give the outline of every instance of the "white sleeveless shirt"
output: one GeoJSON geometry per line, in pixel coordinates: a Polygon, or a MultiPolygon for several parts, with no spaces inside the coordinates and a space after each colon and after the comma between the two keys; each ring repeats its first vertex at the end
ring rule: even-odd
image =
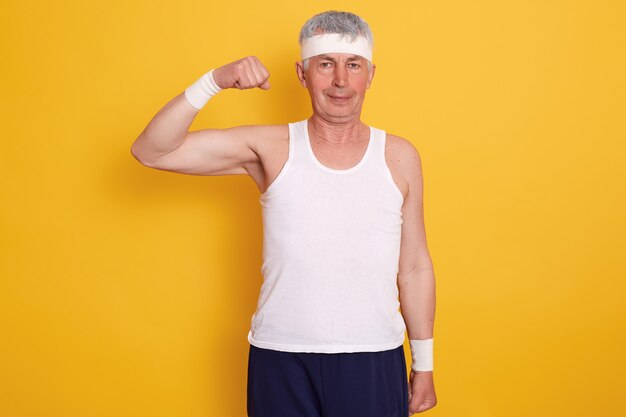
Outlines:
{"type": "Polygon", "coordinates": [[[260,197],[263,221],[263,261],[261,269],[263,277],[257,308],[252,317],[247,341],[256,347],[291,352],[341,353],[390,350],[402,345],[405,339],[405,323],[399,309],[397,279],[400,247],[403,197],[393,180],[384,155],[386,136],[384,131],[371,127],[367,150],[359,163],[348,169],[340,170],[328,168],[316,159],[311,146],[307,129],[307,120],[289,124],[289,156],[279,175],[260,197]]]}

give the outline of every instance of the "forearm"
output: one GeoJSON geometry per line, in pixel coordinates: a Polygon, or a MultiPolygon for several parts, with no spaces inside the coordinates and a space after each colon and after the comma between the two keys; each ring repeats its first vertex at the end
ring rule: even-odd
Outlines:
{"type": "Polygon", "coordinates": [[[433,267],[427,269],[423,269],[406,275],[399,275],[398,279],[399,287],[399,296],[401,308],[401,312],[407,328],[408,336],[410,340],[433,338],[435,309],[436,303],[435,278],[433,267]]]}
{"type": "Polygon", "coordinates": [[[183,92],[168,102],[153,118],[132,145],[131,152],[138,160],[143,161],[155,159],[172,151],[182,144],[187,134],[190,127],[198,112],[195,108],[190,105],[186,99],[183,92]]]}

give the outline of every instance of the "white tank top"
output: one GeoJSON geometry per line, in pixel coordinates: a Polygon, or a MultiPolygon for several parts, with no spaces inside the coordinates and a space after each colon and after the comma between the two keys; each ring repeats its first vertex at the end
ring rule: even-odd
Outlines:
{"type": "Polygon", "coordinates": [[[261,270],[263,277],[257,308],[252,317],[248,342],[257,347],[290,352],[308,352],[333,353],[392,350],[404,343],[406,327],[399,309],[397,279],[401,234],[403,196],[394,182],[384,156],[386,132],[371,127],[367,149],[361,161],[353,167],[343,170],[331,169],[317,160],[312,150],[307,129],[307,120],[289,124],[289,156],[279,175],[260,197],[263,221],[263,260],[261,270]]]}

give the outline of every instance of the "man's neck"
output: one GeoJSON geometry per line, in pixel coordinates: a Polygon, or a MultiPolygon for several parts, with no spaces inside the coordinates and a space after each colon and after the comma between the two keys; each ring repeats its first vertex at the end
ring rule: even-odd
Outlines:
{"type": "Polygon", "coordinates": [[[359,142],[366,131],[366,125],[357,118],[343,122],[330,122],[315,114],[313,114],[308,120],[309,135],[319,139],[329,144],[338,145],[359,142]]]}

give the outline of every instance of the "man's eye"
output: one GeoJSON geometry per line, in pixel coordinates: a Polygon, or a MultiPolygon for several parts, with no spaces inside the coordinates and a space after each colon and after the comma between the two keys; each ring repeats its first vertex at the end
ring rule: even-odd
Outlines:
{"type": "Polygon", "coordinates": [[[331,62],[322,62],[320,65],[323,67],[329,67],[331,64],[331,62]]]}

